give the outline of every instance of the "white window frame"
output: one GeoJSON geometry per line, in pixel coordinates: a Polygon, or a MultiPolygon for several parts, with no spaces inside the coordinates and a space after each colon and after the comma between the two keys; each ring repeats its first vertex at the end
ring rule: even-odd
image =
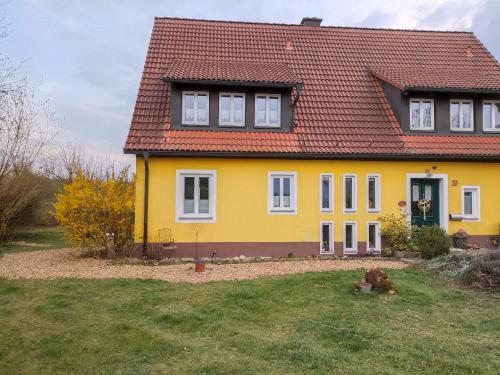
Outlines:
{"type": "Polygon", "coordinates": [[[366,202],[367,212],[370,213],[380,213],[381,209],[381,178],[380,174],[375,174],[371,173],[373,174],[367,174],[366,183],[366,202]],[[375,178],[375,208],[370,208],[369,205],[369,184],[370,178],[375,178]]]}
{"type": "Polygon", "coordinates": [[[209,124],[210,116],[210,96],[208,91],[182,91],[182,125],[206,126],[210,125],[209,124]],[[203,122],[197,121],[198,96],[199,95],[207,95],[207,120],[203,122]],[[186,120],[185,115],[185,95],[195,95],[194,102],[194,120],[190,121],[186,120]]]}
{"type": "Polygon", "coordinates": [[[465,132],[470,132],[474,131],[474,107],[473,100],[467,99],[450,99],[450,130],[454,131],[465,132]],[[471,108],[470,115],[470,120],[471,128],[463,128],[463,109],[462,104],[470,104],[471,108]],[[451,108],[452,104],[459,104],[459,127],[453,127],[452,122],[452,115],[451,108]]]}
{"type": "Polygon", "coordinates": [[[357,174],[354,174],[350,173],[352,174],[344,174],[343,177],[343,183],[342,187],[343,191],[343,211],[345,214],[352,213],[356,213],[357,211],[357,174]],[[346,188],[345,190],[346,183],[346,179],[348,178],[352,178],[353,180],[352,195],[353,193],[352,202],[352,208],[346,208],[346,188]]]}
{"type": "Polygon", "coordinates": [[[358,229],[357,222],[355,221],[344,221],[343,226],[343,250],[344,254],[352,255],[358,253],[358,229]],[[346,228],[348,225],[352,225],[353,227],[352,233],[353,237],[352,242],[353,247],[351,248],[347,248],[346,245],[346,228]]]}
{"type": "Polygon", "coordinates": [[[255,95],[255,105],[254,103],[255,110],[254,115],[255,119],[254,120],[254,126],[257,128],[281,128],[281,94],[257,93],[255,95]],[[266,98],[266,123],[257,123],[257,99],[260,95],[266,98]],[[278,119],[277,123],[269,123],[269,98],[276,97],[278,98],[278,119]]]}
{"type": "MultiPolygon", "coordinates": [[[[176,223],[216,223],[216,207],[217,185],[217,172],[214,170],[192,170],[185,169],[181,170],[176,170],[176,223]],[[183,212],[184,208],[184,177],[209,177],[209,213],[205,214],[194,213],[192,214],[186,214],[183,212]]],[[[196,203],[198,191],[195,188],[195,201],[196,203]]]]}
{"type": "Polygon", "coordinates": [[[380,254],[381,252],[381,225],[380,221],[367,221],[366,226],[366,248],[367,254],[380,254]],[[375,243],[375,247],[373,250],[369,248],[369,229],[370,225],[375,225],[376,235],[375,243]]]}
{"type": "Polygon", "coordinates": [[[319,201],[320,207],[320,212],[323,213],[333,213],[334,211],[334,174],[328,173],[321,173],[320,176],[320,182],[319,191],[320,203],[319,201]],[[323,178],[326,178],[325,177],[329,179],[329,188],[328,192],[330,199],[330,207],[327,208],[323,208],[323,191],[322,186],[323,178]]]}
{"type": "Polygon", "coordinates": [[[245,93],[231,92],[220,92],[219,95],[219,127],[245,127],[245,122],[246,110],[245,112],[246,97],[245,93]],[[222,105],[222,99],[221,101],[222,96],[230,96],[230,122],[222,122],[221,116],[222,112],[221,103],[222,105]],[[234,121],[234,96],[240,96],[243,98],[242,117],[242,121],[239,123],[234,121]]]}
{"type": "Polygon", "coordinates": [[[297,172],[293,171],[268,171],[268,214],[275,215],[297,215],[297,198],[298,194],[297,183],[297,172]],[[273,207],[273,177],[290,177],[292,181],[290,185],[290,199],[291,207],[285,207],[281,208],[273,207]]]}
{"type": "Polygon", "coordinates": [[[321,221],[320,224],[320,254],[323,255],[330,255],[334,254],[335,249],[334,232],[334,222],[332,221],[321,221]],[[330,248],[328,251],[324,251],[323,246],[323,225],[327,225],[331,228],[329,228],[330,238],[330,248]]]}
{"type": "Polygon", "coordinates": [[[435,129],[434,116],[434,100],[430,98],[411,98],[409,101],[409,110],[410,126],[410,130],[423,131],[434,131],[435,129]],[[430,101],[431,105],[431,128],[424,128],[423,125],[423,118],[422,103],[425,101],[430,101]],[[419,120],[419,127],[413,127],[412,121],[412,117],[411,106],[412,102],[419,102],[419,113],[420,117],[419,120]]]}
{"type": "Polygon", "coordinates": [[[484,119],[485,119],[484,105],[489,103],[492,107],[491,117],[490,119],[492,126],[494,126],[494,105],[496,104],[500,105],[500,101],[498,100],[484,100],[482,109],[483,115],[483,131],[486,132],[500,132],[500,129],[497,129],[493,127],[492,128],[486,128],[484,119]]]}
{"type": "Polygon", "coordinates": [[[462,213],[464,220],[473,221],[480,221],[480,186],[462,186],[461,193],[462,209],[462,213]],[[466,191],[473,191],[473,198],[472,202],[473,214],[469,215],[465,214],[465,199],[464,195],[466,191]]]}

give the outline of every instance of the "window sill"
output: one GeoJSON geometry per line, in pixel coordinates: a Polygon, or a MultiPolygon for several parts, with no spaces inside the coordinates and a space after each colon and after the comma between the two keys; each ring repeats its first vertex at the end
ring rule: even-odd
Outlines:
{"type": "Polygon", "coordinates": [[[344,254],[349,255],[353,255],[358,253],[358,250],[356,249],[346,249],[344,248],[343,250],[344,254]]]}
{"type": "Polygon", "coordinates": [[[204,127],[208,127],[210,126],[209,123],[181,123],[181,126],[195,126],[204,127]]]}
{"type": "Polygon", "coordinates": [[[472,133],[476,130],[472,129],[456,129],[450,128],[450,132],[453,133],[472,133]]]}
{"type": "Polygon", "coordinates": [[[468,217],[464,216],[463,219],[463,221],[480,221],[480,218],[474,217],[468,217]]]}
{"type": "Polygon", "coordinates": [[[332,214],[334,213],[333,209],[321,209],[320,212],[322,214],[332,214]]]}
{"type": "Polygon", "coordinates": [[[357,214],[357,210],[348,210],[344,209],[343,213],[346,214],[357,214]]]}
{"type": "Polygon", "coordinates": [[[369,209],[368,208],[367,213],[372,214],[378,214],[382,211],[379,209],[369,209]]]}
{"type": "Polygon", "coordinates": [[[274,215],[296,215],[297,211],[295,210],[281,210],[271,209],[273,210],[269,210],[269,214],[274,215]]]}
{"type": "Polygon", "coordinates": [[[281,125],[279,124],[271,125],[260,125],[256,124],[255,123],[254,128],[259,129],[268,129],[266,128],[273,129],[281,129],[281,125]]]}
{"type": "Polygon", "coordinates": [[[500,129],[483,129],[483,132],[486,133],[500,133],[500,129]]]}
{"type": "Polygon", "coordinates": [[[420,133],[436,133],[438,132],[434,129],[418,129],[410,128],[410,131],[420,133]]]}
{"type": "Polygon", "coordinates": [[[218,127],[225,128],[245,128],[245,124],[231,124],[227,123],[223,124],[219,123],[218,126],[218,127]]]}
{"type": "Polygon", "coordinates": [[[181,223],[211,223],[215,222],[215,217],[211,216],[180,216],[176,217],[176,222],[181,223]]]}

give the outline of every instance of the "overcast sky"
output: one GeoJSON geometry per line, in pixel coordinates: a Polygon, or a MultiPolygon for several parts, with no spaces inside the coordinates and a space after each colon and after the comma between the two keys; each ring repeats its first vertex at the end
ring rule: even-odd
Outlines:
{"type": "Polygon", "coordinates": [[[22,63],[21,69],[36,87],[41,98],[48,98],[63,127],[59,140],[82,145],[90,153],[101,156],[108,155],[117,160],[127,162],[131,158],[122,155],[122,149],[129,125],[154,17],[163,16],[208,19],[295,23],[299,23],[303,16],[315,16],[323,18],[323,25],[358,26],[395,28],[473,31],[499,61],[500,57],[500,0],[370,0],[360,1],[332,0],[328,1],[270,0],[265,1],[249,0],[226,1],[120,0],[10,0],[3,8],[8,25],[9,37],[0,42],[0,50],[15,63],[22,63]]]}

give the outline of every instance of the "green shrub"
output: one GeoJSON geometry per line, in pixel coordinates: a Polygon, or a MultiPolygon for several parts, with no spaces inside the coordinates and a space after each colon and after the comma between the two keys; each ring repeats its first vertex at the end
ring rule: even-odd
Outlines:
{"type": "Polygon", "coordinates": [[[451,242],[450,238],[444,230],[439,225],[435,225],[431,226],[425,226],[418,229],[414,234],[414,242],[423,259],[431,259],[437,256],[448,254],[451,246],[451,242]]]}
{"type": "Polygon", "coordinates": [[[409,225],[407,217],[403,214],[398,215],[390,214],[379,218],[382,224],[381,233],[388,245],[382,250],[382,255],[387,256],[393,256],[394,252],[399,251],[409,251],[416,250],[412,243],[412,238],[414,227],[409,225]]]}

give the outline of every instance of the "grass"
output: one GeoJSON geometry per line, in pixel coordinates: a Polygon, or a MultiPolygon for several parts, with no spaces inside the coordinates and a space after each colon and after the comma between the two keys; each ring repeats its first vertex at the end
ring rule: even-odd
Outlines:
{"type": "Polygon", "coordinates": [[[32,246],[10,243],[0,244],[0,253],[12,253],[53,249],[62,248],[71,246],[65,241],[63,229],[59,227],[41,227],[39,228],[32,228],[20,229],[14,233],[10,241],[23,241],[29,243],[44,245],[49,245],[47,246],[32,246]]]}
{"type": "Polygon", "coordinates": [[[428,273],[412,270],[394,270],[389,273],[399,288],[399,295],[355,295],[351,283],[362,276],[362,271],[345,271],[326,273],[313,273],[276,278],[237,282],[220,282],[197,285],[144,280],[104,280],[0,281],[0,373],[33,374],[317,374],[398,373],[468,373],[485,374],[496,373],[500,367],[500,300],[490,296],[452,287],[428,273]]]}

